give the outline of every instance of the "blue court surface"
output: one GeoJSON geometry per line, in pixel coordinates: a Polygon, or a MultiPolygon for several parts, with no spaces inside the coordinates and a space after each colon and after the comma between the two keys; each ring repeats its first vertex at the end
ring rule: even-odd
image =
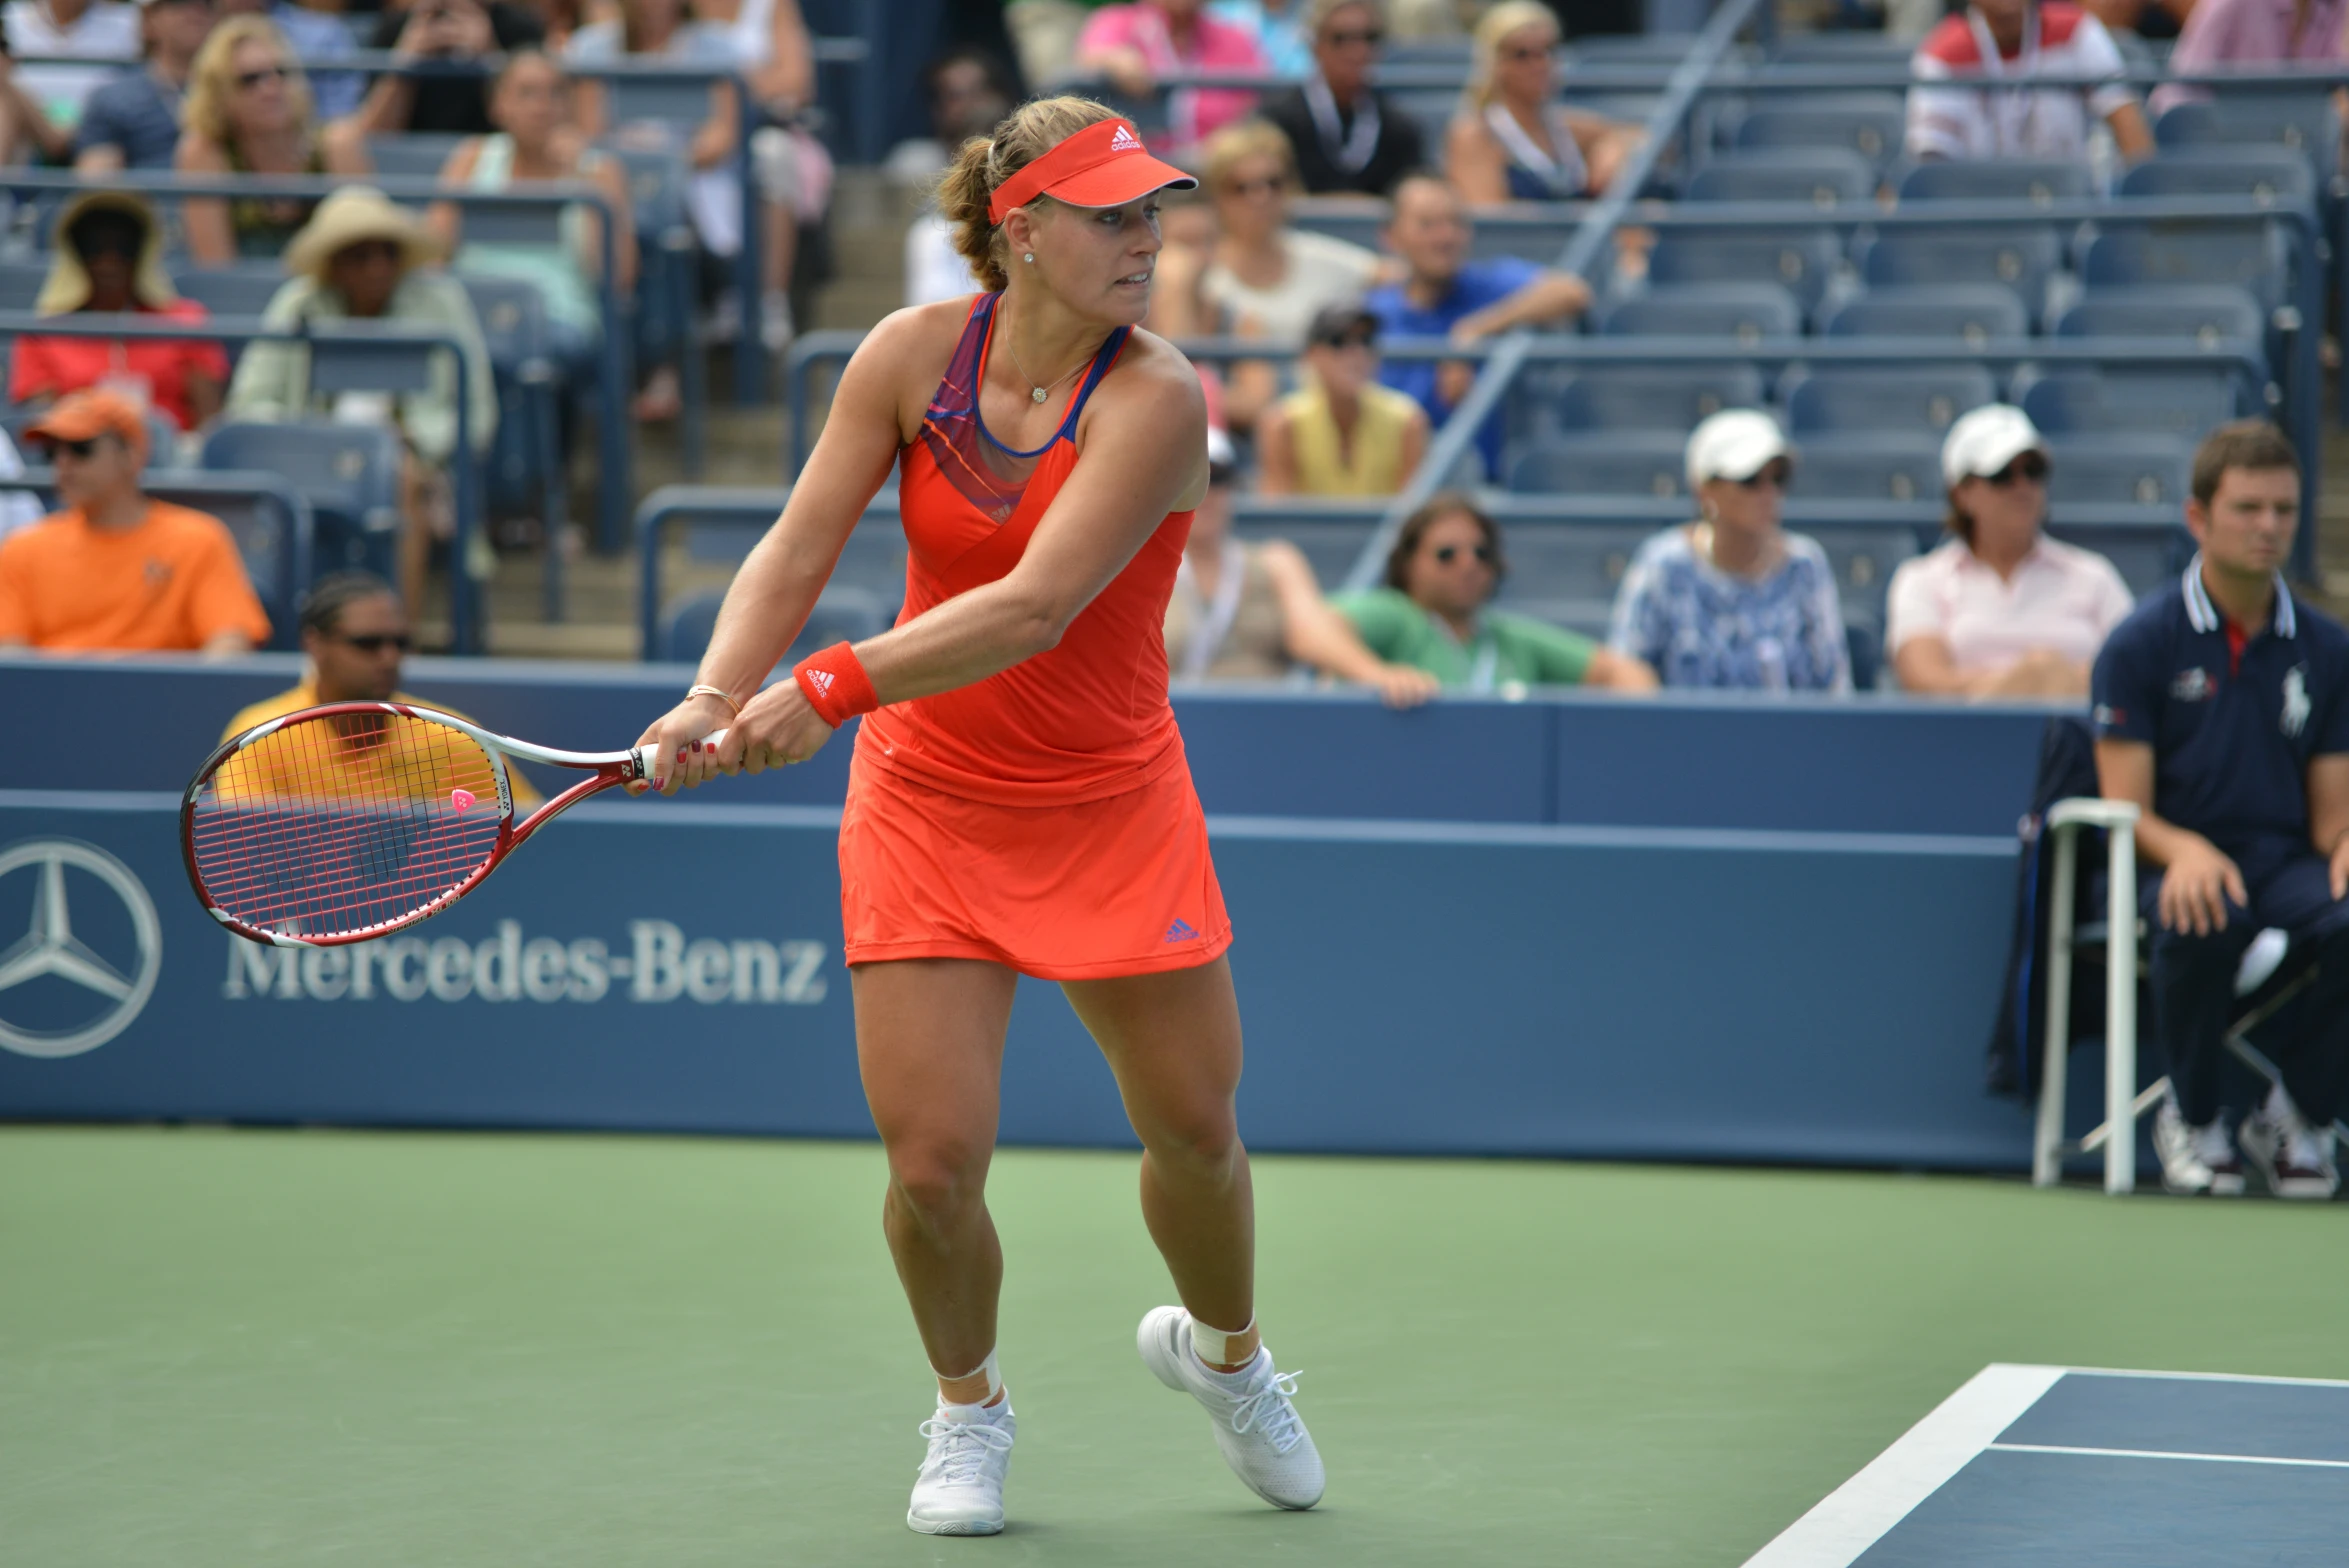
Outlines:
{"type": "Polygon", "coordinates": [[[2349,1383],[1999,1364],[1985,1368],[1875,1460],[1748,1561],[1746,1568],[2196,1568],[2255,1564],[2262,1568],[2338,1568],[2349,1563],[2349,1383]]]}

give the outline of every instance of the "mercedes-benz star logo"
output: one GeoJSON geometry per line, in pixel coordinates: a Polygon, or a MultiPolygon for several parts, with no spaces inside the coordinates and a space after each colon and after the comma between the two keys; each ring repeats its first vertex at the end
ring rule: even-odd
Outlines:
{"type": "MultiPolygon", "coordinates": [[[[152,994],[160,971],[161,935],[156,909],[139,879],[120,860],[93,846],[69,839],[23,841],[0,852],[0,880],[29,865],[34,871],[29,931],[0,952],[0,1009],[11,993],[31,982],[50,977],[98,996],[111,1005],[96,1019],[65,1030],[47,1030],[15,1024],[0,1015],[0,1048],[35,1057],[64,1057],[91,1050],[113,1038],[137,1017],[152,994]],[[127,911],[136,947],[133,972],[128,975],[74,935],[65,874],[68,866],[92,876],[119,899],[127,911]]],[[[0,932],[4,932],[6,916],[0,912],[0,932]]]]}

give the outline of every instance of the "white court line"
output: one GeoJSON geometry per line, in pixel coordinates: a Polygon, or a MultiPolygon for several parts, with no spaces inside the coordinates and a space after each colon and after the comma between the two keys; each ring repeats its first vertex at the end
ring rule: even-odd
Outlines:
{"type": "Polygon", "coordinates": [[[2174,1381],[2208,1381],[2247,1384],[2331,1387],[2349,1389],[2349,1381],[2339,1380],[2224,1373],[2163,1371],[2136,1369],[2118,1369],[2074,1366],[2061,1370],[2086,1376],[2174,1381]]]}
{"type": "Polygon", "coordinates": [[[1991,1443],[1986,1451],[2102,1457],[2321,1468],[2349,1470],[2349,1460],[2241,1455],[2212,1453],[2138,1450],[2027,1444],[1991,1443]]]}
{"type": "Polygon", "coordinates": [[[2053,1366],[1993,1364],[1972,1378],[1875,1459],[1748,1560],[1744,1568],[1846,1568],[1884,1534],[1942,1486],[2046,1393],[2070,1369],[2053,1366]]]}

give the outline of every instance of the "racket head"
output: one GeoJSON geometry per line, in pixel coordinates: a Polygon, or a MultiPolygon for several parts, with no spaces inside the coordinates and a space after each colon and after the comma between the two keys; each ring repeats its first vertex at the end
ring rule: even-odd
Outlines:
{"type": "Polygon", "coordinates": [[[512,787],[503,756],[483,732],[442,712],[404,704],[353,702],[319,706],[263,723],[225,742],[206,762],[182,797],[182,848],[193,889],[214,919],[240,936],[277,946],[326,947],[372,939],[429,918],[480,881],[515,842],[512,787]]]}

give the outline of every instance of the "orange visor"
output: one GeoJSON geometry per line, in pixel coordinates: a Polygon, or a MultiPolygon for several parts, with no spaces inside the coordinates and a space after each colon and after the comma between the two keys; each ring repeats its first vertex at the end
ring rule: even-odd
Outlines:
{"type": "Polygon", "coordinates": [[[1149,155],[1131,122],[1121,118],[1096,123],[1068,137],[1004,182],[992,195],[989,208],[991,222],[1000,223],[1011,210],[1042,194],[1075,206],[1091,208],[1115,207],[1165,188],[1195,189],[1198,181],[1175,166],[1149,155]]]}

